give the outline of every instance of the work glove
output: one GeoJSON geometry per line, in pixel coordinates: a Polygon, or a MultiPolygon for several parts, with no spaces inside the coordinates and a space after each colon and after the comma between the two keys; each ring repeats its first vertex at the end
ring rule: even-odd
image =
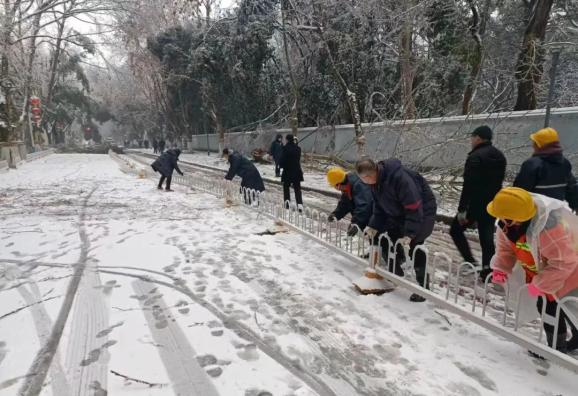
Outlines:
{"type": "Polygon", "coordinates": [[[531,282],[528,286],[528,291],[529,295],[533,297],[537,297],[544,296],[545,294],[544,292],[537,287],[532,283],[531,282]]]}
{"type": "Polygon", "coordinates": [[[409,245],[411,243],[412,239],[411,237],[407,236],[405,237],[404,237],[400,239],[400,243],[403,245],[409,245]]]}
{"type": "Polygon", "coordinates": [[[377,230],[369,226],[367,226],[364,231],[365,234],[371,239],[375,238],[378,232],[377,230]]]}
{"type": "Polygon", "coordinates": [[[328,219],[327,217],[328,222],[334,222],[336,219],[335,215],[332,212],[330,215],[329,213],[328,219]]]}
{"type": "Polygon", "coordinates": [[[467,218],[467,212],[465,211],[460,211],[462,212],[458,212],[456,217],[459,224],[463,226],[467,225],[469,222],[467,218]]]}
{"type": "Polygon", "coordinates": [[[358,225],[357,227],[354,223],[350,224],[347,231],[347,235],[350,237],[351,237],[355,236],[358,232],[358,225]]]}
{"type": "Polygon", "coordinates": [[[504,284],[507,280],[508,276],[505,272],[498,270],[493,270],[492,275],[492,283],[499,284],[504,284]]]}

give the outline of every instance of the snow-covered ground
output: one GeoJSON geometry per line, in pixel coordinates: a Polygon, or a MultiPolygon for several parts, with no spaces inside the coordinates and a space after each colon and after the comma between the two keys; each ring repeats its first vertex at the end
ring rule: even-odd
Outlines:
{"type": "Polygon", "coordinates": [[[212,196],[178,186],[172,194],[157,191],[153,181],[124,174],[107,155],[53,155],[0,175],[0,395],[14,395],[23,388],[31,394],[40,389],[42,395],[244,395],[497,395],[574,395],[576,375],[530,358],[523,349],[455,316],[427,304],[408,303],[408,292],[400,290],[381,296],[359,296],[350,285],[361,273],[354,264],[299,234],[288,232],[261,236],[273,223],[243,207],[228,207],[212,196]]]}

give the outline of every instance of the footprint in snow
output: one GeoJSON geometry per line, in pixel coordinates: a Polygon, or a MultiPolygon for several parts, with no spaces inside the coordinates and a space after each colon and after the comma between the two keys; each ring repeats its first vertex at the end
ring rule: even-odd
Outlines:
{"type": "Polygon", "coordinates": [[[102,386],[99,381],[93,381],[90,385],[90,389],[93,390],[94,390],[94,392],[92,396],[107,396],[108,394],[107,390],[103,389],[102,386]]]}
{"type": "Polygon", "coordinates": [[[213,378],[217,378],[218,377],[223,373],[223,369],[222,368],[217,366],[218,367],[211,368],[206,370],[207,374],[213,378]]]}
{"type": "Polygon", "coordinates": [[[200,366],[204,368],[204,367],[217,364],[217,358],[213,355],[200,355],[202,356],[197,356],[196,359],[200,366]]]}
{"type": "Polygon", "coordinates": [[[267,391],[262,390],[253,388],[246,390],[244,396],[273,396],[273,394],[267,391]]]}
{"type": "Polygon", "coordinates": [[[176,305],[177,309],[178,307],[178,312],[185,315],[189,313],[190,312],[190,308],[188,308],[189,303],[181,299],[176,305]]]}
{"type": "Polygon", "coordinates": [[[254,344],[250,344],[248,345],[242,346],[242,350],[237,353],[237,356],[242,359],[246,361],[255,361],[259,359],[259,353],[256,345],[254,344]]]}
{"type": "Polygon", "coordinates": [[[1,363],[7,354],[8,351],[6,347],[6,343],[2,341],[0,341],[0,363],[1,363]]]}
{"type": "Polygon", "coordinates": [[[113,325],[108,328],[101,331],[95,336],[98,338],[102,338],[100,337],[108,336],[114,329],[123,325],[125,323],[121,321],[113,325]]]}

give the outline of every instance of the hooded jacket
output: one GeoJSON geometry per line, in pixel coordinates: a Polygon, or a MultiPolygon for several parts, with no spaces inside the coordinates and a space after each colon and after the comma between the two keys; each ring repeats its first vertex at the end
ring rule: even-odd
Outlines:
{"type": "Polygon", "coordinates": [[[176,170],[180,175],[182,172],[179,168],[177,163],[180,155],[181,151],[180,149],[170,149],[165,152],[158,157],[151,165],[154,171],[162,174],[163,176],[168,177],[172,176],[173,171],[176,170]]]}
{"type": "Polygon", "coordinates": [[[351,223],[356,225],[362,230],[366,227],[371,217],[373,206],[373,195],[370,186],[364,183],[355,172],[348,172],[346,179],[342,184],[347,185],[346,190],[342,192],[337,208],[333,212],[334,216],[339,220],[343,218],[351,212],[351,223]]]}
{"type": "Polygon", "coordinates": [[[239,153],[235,152],[229,153],[228,160],[230,166],[229,170],[225,177],[228,180],[233,180],[234,176],[239,176],[242,180],[240,186],[258,191],[264,191],[265,187],[261,176],[258,170],[252,162],[239,153]]]}
{"type": "Polygon", "coordinates": [[[368,225],[381,232],[385,231],[395,233],[400,233],[404,236],[414,238],[421,235],[424,227],[435,219],[437,206],[434,194],[425,180],[421,175],[402,166],[401,161],[394,159],[378,162],[378,175],[377,182],[372,189],[374,200],[373,213],[368,225]]]}
{"type": "Polygon", "coordinates": [[[540,194],[563,201],[567,201],[571,209],[578,210],[578,187],[576,183],[576,179],[572,173],[572,167],[570,162],[563,156],[563,152],[559,142],[555,142],[538,149],[537,149],[533,156],[524,162],[514,182],[514,186],[522,188],[528,191],[540,194]]]}

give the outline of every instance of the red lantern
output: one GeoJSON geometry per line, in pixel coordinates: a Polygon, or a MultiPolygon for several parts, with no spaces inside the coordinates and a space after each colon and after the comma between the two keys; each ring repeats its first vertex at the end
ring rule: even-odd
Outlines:
{"type": "Polygon", "coordinates": [[[41,108],[37,107],[33,107],[35,108],[32,108],[32,113],[35,115],[40,115],[42,111],[41,108]]]}
{"type": "Polygon", "coordinates": [[[32,106],[33,107],[39,107],[41,102],[40,98],[35,96],[34,96],[30,98],[30,103],[32,106]]]}

